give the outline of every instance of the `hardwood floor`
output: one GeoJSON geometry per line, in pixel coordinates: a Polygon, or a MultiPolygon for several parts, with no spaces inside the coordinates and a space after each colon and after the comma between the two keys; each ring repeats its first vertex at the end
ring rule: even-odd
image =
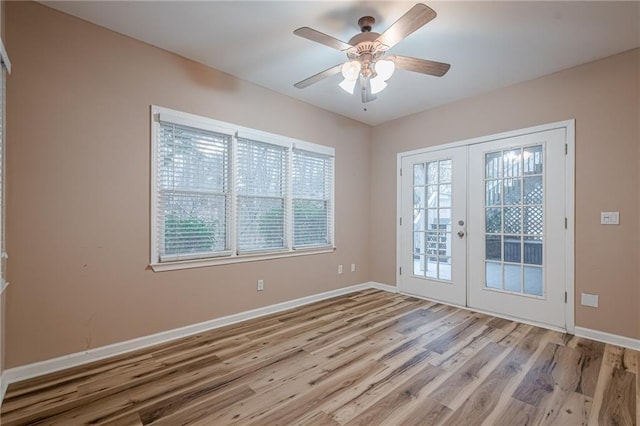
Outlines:
{"type": "Polygon", "coordinates": [[[638,352],[419,299],[373,290],[367,290],[249,321],[103,361],[11,385],[1,408],[1,425],[211,425],[536,425],[635,425],[638,421],[638,352]]]}

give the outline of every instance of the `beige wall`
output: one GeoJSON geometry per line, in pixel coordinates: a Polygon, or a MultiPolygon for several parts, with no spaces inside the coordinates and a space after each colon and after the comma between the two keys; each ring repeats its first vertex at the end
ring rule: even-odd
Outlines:
{"type": "Polygon", "coordinates": [[[600,294],[600,309],[577,308],[577,325],[640,338],[639,230],[640,165],[639,51],[631,52],[387,123],[374,129],[261,88],[204,66],[33,3],[11,2],[6,6],[6,41],[14,69],[8,83],[8,249],[11,255],[8,272],[12,285],[7,291],[7,367],[17,366],[207,320],[221,316],[370,280],[395,284],[395,257],[396,153],[575,117],[577,126],[576,251],[576,290],[600,294]],[[336,233],[338,250],[332,254],[160,273],[149,271],[149,107],[154,104],[336,147],[336,233]],[[616,209],[621,211],[620,227],[599,227],[599,211],[616,209]],[[335,275],[338,264],[357,263],[358,272],[335,275]],[[255,280],[265,279],[265,292],[255,292],[255,280]]]}
{"type": "Polygon", "coordinates": [[[371,168],[372,172],[371,259],[373,281],[395,285],[396,163],[397,153],[567,119],[576,119],[576,207],[575,270],[577,298],[576,305],[576,325],[636,338],[640,337],[640,283],[639,279],[640,239],[639,217],[640,121],[640,49],[619,55],[400,119],[376,127],[373,137],[371,168]],[[599,226],[599,212],[620,210],[620,226],[599,226]],[[579,306],[580,292],[599,294],[600,307],[596,309],[579,306]]]}
{"type": "Polygon", "coordinates": [[[14,71],[9,82],[8,218],[9,278],[13,285],[7,290],[7,367],[12,367],[175,328],[271,304],[368,281],[369,275],[369,186],[370,127],[242,81],[180,57],[34,3],[10,2],[7,6],[7,39],[14,71]],[[172,108],[336,148],[336,253],[160,273],[149,271],[149,196],[150,104],[172,108]],[[357,272],[337,276],[337,264],[357,263],[357,272]],[[265,292],[256,292],[256,279],[265,279],[265,292]]]}

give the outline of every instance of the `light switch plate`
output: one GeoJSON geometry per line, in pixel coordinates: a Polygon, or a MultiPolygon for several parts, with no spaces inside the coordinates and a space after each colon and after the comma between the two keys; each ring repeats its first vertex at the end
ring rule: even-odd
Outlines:
{"type": "Polygon", "coordinates": [[[615,211],[617,212],[601,212],[601,224],[606,225],[618,225],[619,223],[619,212],[615,211]]]}

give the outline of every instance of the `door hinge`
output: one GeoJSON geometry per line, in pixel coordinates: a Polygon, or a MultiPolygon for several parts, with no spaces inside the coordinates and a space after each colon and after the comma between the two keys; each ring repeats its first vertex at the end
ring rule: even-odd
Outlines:
{"type": "Polygon", "coordinates": [[[399,267],[399,274],[402,275],[402,267],[399,267]]]}
{"type": "Polygon", "coordinates": [[[565,305],[568,301],[568,294],[565,290],[564,295],[564,299],[565,305]]]}
{"type": "Polygon", "coordinates": [[[565,229],[568,229],[568,218],[565,217],[564,224],[565,229]]]}
{"type": "Polygon", "coordinates": [[[399,222],[400,226],[402,226],[402,219],[401,216],[399,222]]]}
{"type": "Polygon", "coordinates": [[[568,155],[568,144],[565,143],[565,155],[568,155]]]}
{"type": "Polygon", "coordinates": [[[400,168],[400,176],[402,176],[402,168],[400,168]]]}

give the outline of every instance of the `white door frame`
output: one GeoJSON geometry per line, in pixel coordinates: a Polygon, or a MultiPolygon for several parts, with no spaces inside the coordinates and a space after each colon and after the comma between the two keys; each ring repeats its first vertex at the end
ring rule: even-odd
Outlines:
{"type": "MultiPolygon", "coordinates": [[[[575,260],[575,119],[552,123],[490,135],[424,148],[403,152],[397,154],[397,191],[396,234],[396,286],[400,292],[401,275],[399,267],[402,263],[402,243],[400,226],[402,214],[402,184],[401,173],[402,159],[407,156],[426,153],[446,149],[477,144],[534,133],[556,129],[566,129],[565,181],[566,189],[564,208],[567,221],[565,252],[565,290],[567,294],[567,300],[565,308],[565,314],[566,332],[573,334],[575,330],[575,274],[574,270],[575,260]]],[[[535,324],[542,327],[549,328],[546,324],[535,324]]],[[[467,287],[470,281],[467,279],[467,287]]]]}

